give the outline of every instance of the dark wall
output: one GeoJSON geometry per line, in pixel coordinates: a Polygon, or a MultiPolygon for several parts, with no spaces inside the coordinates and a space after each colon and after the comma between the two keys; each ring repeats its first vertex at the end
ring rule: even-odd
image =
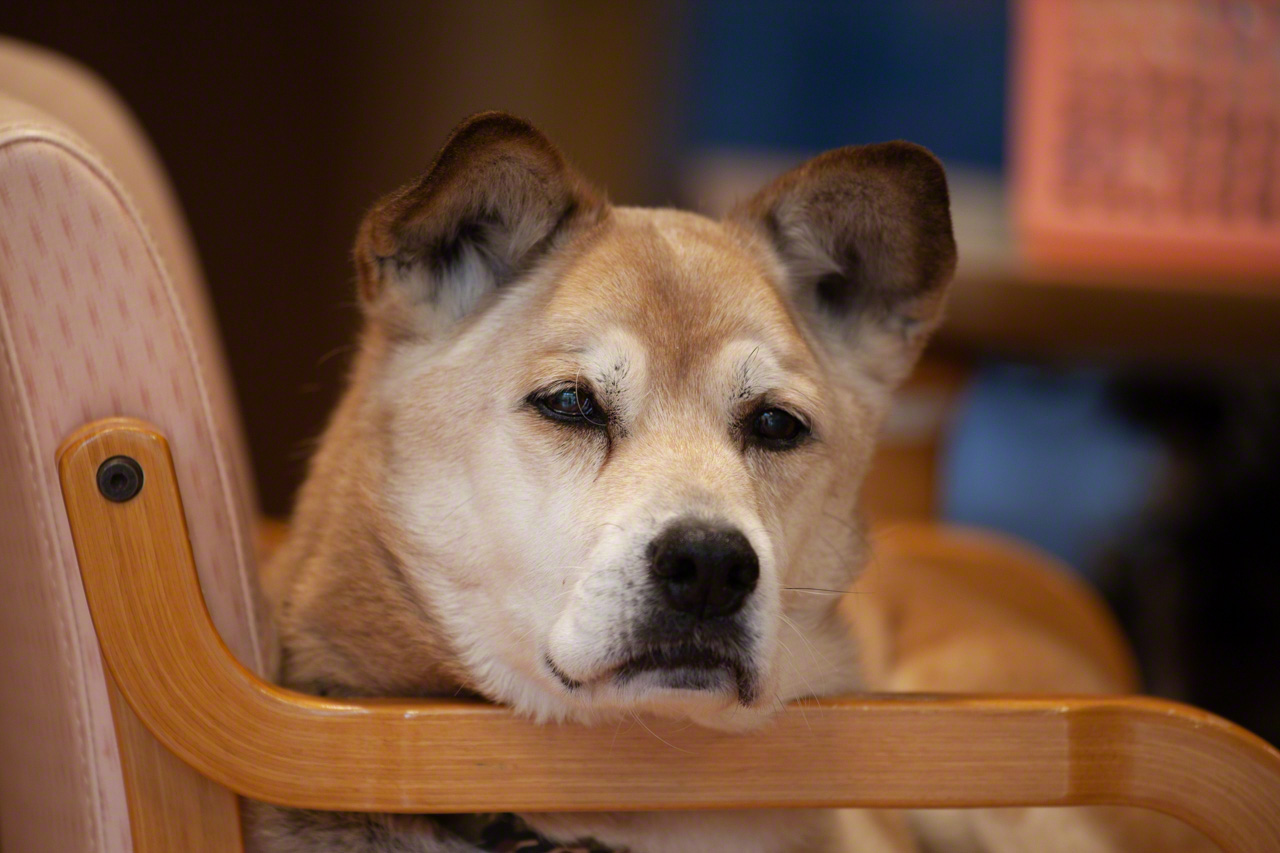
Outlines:
{"type": "Polygon", "coordinates": [[[349,259],[350,244],[362,212],[379,196],[421,172],[450,128],[471,111],[499,108],[527,116],[544,128],[583,169],[623,203],[661,203],[672,195],[654,160],[662,127],[660,102],[669,24],[660,4],[523,2],[422,3],[400,0],[375,4],[169,4],[130,2],[104,4],[0,3],[0,32],[60,51],[95,69],[122,94],[152,138],[178,190],[202,256],[242,408],[265,510],[283,515],[303,470],[309,441],[319,432],[338,392],[357,318],[349,259]]]}

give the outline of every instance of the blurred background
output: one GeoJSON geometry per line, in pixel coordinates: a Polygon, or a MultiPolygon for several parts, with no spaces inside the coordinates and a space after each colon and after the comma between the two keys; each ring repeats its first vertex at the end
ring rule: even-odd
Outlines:
{"type": "Polygon", "coordinates": [[[961,261],[948,320],[890,418],[865,500],[877,523],[935,517],[1005,530],[1055,553],[1106,593],[1135,642],[1151,691],[1206,706],[1280,743],[1280,234],[1280,5],[1266,0],[909,0],[892,3],[669,0],[654,3],[456,2],[159,4],[119,0],[110,4],[14,3],[0,5],[0,32],[58,50],[97,70],[131,105],[168,166],[201,251],[248,432],[264,510],[285,516],[310,448],[339,392],[357,322],[349,248],[362,213],[378,196],[423,171],[450,128],[471,111],[501,108],[533,119],[619,204],[690,206],[714,214],[801,158],[837,145],[905,138],[931,147],[948,165],[961,261]]]}

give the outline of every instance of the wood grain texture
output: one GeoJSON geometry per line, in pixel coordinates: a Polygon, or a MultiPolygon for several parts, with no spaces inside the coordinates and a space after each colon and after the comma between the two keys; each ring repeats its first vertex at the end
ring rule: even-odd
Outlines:
{"type": "Polygon", "coordinates": [[[967,593],[993,603],[1048,632],[1098,665],[1118,688],[1136,693],[1141,687],[1135,656],[1123,633],[1100,596],[1065,565],[1047,554],[998,533],[931,523],[901,522],[872,531],[875,544],[872,563],[859,581],[859,586],[905,603],[940,575],[958,582],[967,593]]]}
{"type": "Polygon", "coordinates": [[[89,425],[67,441],[59,458],[63,489],[92,615],[110,671],[139,718],[177,756],[216,782],[248,797],[297,807],[388,812],[619,810],[766,807],[939,807],[1109,804],[1141,806],[1167,812],[1197,826],[1227,850],[1260,853],[1280,849],[1280,753],[1249,733],[1204,711],[1150,698],[902,696],[841,698],[800,703],[783,711],[765,731],[737,736],[660,723],[622,727],[537,726],[501,708],[463,701],[337,701],[298,694],[261,681],[233,660],[208,620],[186,538],[183,513],[165,440],[143,423],[116,419],[89,425]],[[132,456],[147,472],[143,492],[127,503],[112,504],[98,496],[94,477],[100,462],[116,453],[132,456]]]}
{"type": "Polygon", "coordinates": [[[134,853],[173,853],[180,850],[189,853],[236,853],[243,850],[238,798],[233,792],[202,775],[165,748],[139,719],[120,693],[117,686],[109,680],[108,688],[125,783],[134,853]]]}

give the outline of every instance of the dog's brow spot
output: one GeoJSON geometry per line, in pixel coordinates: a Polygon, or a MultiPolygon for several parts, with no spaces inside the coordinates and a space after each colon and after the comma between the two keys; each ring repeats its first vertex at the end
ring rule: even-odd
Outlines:
{"type": "Polygon", "coordinates": [[[762,366],[760,355],[761,346],[757,345],[737,364],[737,390],[735,395],[737,400],[741,401],[749,399],[758,392],[755,372],[762,366]]]}

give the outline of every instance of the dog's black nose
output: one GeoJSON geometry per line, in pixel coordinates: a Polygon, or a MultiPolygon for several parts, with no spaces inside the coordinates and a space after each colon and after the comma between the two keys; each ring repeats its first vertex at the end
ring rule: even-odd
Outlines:
{"type": "Polygon", "coordinates": [[[730,615],[738,611],[758,582],[759,564],[756,553],[744,535],[736,529],[712,526],[701,522],[684,521],[672,524],[650,544],[651,572],[666,601],[674,610],[701,618],[711,618],[730,615]]]}

